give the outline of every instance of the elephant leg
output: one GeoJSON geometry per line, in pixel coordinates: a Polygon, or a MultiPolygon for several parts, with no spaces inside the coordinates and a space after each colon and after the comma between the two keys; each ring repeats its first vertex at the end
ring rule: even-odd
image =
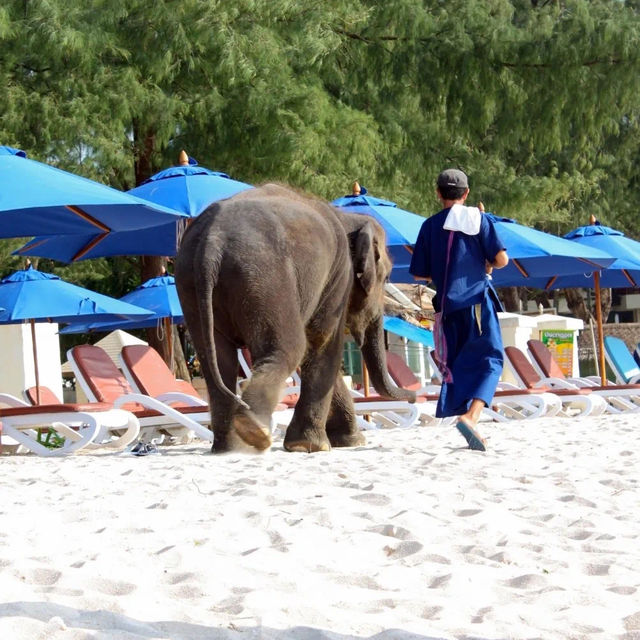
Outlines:
{"type": "Polygon", "coordinates": [[[233,419],[233,426],[244,441],[259,449],[265,449],[271,445],[270,423],[272,414],[279,400],[285,381],[303,357],[306,346],[306,340],[301,326],[297,333],[285,323],[288,336],[277,337],[272,335],[267,339],[257,341],[249,345],[252,359],[252,374],[243,391],[242,398],[250,407],[250,411],[240,408],[236,409],[233,419]]]}
{"type": "MultiPolygon", "coordinates": [[[[211,425],[214,435],[212,447],[212,453],[223,453],[230,449],[229,437],[235,405],[232,399],[219,391],[215,385],[207,382],[208,386],[211,415],[211,425]]],[[[215,332],[215,343],[218,365],[222,379],[226,387],[232,390],[236,389],[238,365],[237,352],[235,345],[219,333],[215,332]]],[[[203,374],[206,380],[210,372],[205,370],[206,365],[203,365],[203,374]]]]}
{"type": "Polygon", "coordinates": [[[318,350],[310,346],[301,367],[301,390],[299,399],[294,410],[294,414],[285,435],[284,446],[287,451],[305,452],[326,451],[331,450],[331,444],[326,431],[326,425],[342,354],[343,334],[343,327],[341,323],[339,330],[335,331],[328,342],[318,350]]]}
{"type": "Polygon", "coordinates": [[[366,444],[366,440],[364,435],[358,426],[352,398],[350,393],[340,373],[336,379],[328,417],[326,424],[326,430],[329,441],[333,447],[345,447],[358,446],[366,444]]]}

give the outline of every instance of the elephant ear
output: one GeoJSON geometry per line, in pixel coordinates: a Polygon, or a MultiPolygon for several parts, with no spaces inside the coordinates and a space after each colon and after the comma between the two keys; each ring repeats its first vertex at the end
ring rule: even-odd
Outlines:
{"type": "Polygon", "coordinates": [[[376,267],[379,257],[379,253],[372,223],[367,222],[355,232],[355,236],[352,243],[352,249],[353,263],[356,280],[364,290],[366,294],[370,293],[376,281],[376,267]]]}

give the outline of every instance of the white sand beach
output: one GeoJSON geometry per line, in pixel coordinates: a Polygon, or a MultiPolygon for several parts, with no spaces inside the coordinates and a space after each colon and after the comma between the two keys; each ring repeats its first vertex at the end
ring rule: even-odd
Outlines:
{"type": "Polygon", "coordinates": [[[308,455],[284,453],[279,442],[263,455],[232,454],[211,456],[205,443],[161,448],[162,456],[133,457],[105,452],[85,452],[63,459],[3,455],[0,512],[0,639],[13,640],[253,639],[344,640],[355,638],[430,640],[452,639],[640,639],[640,525],[638,521],[640,450],[638,416],[582,418],[481,425],[491,448],[486,454],[469,451],[453,427],[420,427],[369,432],[366,447],[308,455]]]}

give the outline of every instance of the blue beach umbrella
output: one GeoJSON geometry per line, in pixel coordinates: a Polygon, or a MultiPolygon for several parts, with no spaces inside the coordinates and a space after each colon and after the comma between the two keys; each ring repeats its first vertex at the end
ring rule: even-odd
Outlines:
{"type": "Polygon", "coordinates": [[[356,182],[353,187],[354,195],[347,195],[332,201],[331,204],[348,213],[356,213],[368,215],[376,219],[384,229],[387,237],[387,248],[394,264],[391,275],[391,281],[398,282],[413,283],[414,279],[408,272],[412,251],[425,218],[419,215],[401,209],[394,202],[373,197],[367,194],[367,190],[356,182]]]}
{"type": "Polygon", "coordinates": [[[524,284],[528,286],[547,290],[563,288],[593,288],[595,293],[595,309],[598,338],[599,364],[602,384],[607,385],[604,349],[603,320],[601,310],[601,287],[610,288],[636,288],[640,286],[640,242],[627,237],[621,232],[600,224],[592,215],[591,224],[577,228],[565,234],[564,238],[578,246],[582,252],[595,249],[607,252],[616,259],[605,268],[600,269],[593,267],[580,273],[569,275],[559,274],[550,278],[538,278],[524,284]]]}
{"type": "MultiPolygon", "coordinates": [[[[170,207],[190,218],[196,217],[213,203],[254,187],[248,184],[231,179],[227,174],[212,171],[200,166],[183,151],[180,158],[180,164],[161,171],[127,192],[128,196],[135,197],[158,206],[170,207]]],[[[15,254],[53,258],[62,262],[106,256],[121,255],[149,255],[172,256],[176,254],[184,224],[178,226],[159,222],[154,227],[132,232],[128,230],[112,234],[92,250],[77,258],[78,247],[86,245],[87,236],[37,237],[19,249],[15,254]]]]}
{"type": "Polygon", "coordinates": [[[605,268],[601,269],[594,268],[585,270],[581,273],[570,275],[558,275],[552,278],[537,280],[527,286],[543,289],[573,288],[577,287],[594,288],[595,284],[595,275],[599,273],[599,283],[601,287],[610,288],[631,288],[640,287],[640,242],[627,237],[621,232],[597,223],[573,229],[563,237],[572,241],[581,247],[588,248],[595,248],[615,256],[615,260],[605,268]]]}
{"type": "Polygon", "coordinates": [[[150,279],[119,299],[120,301],[142,307],[153,313],[143,318],[129,319],[125,318],[103,322],[79,323],[70,324],[59,332],[64,334],[109,331],[120,329],[126,330],[130,329],[151,328],[166,320],[174,324],[182,324],[184,320],[173,276],[165,275],[150,279]]]}
{"type": "Polygon", "coordinates": [[[499,217],[489,213],[485,213],[492,219],[499,236],[506,248],[510,261],[506,268],[493,271],[492,277],[495,287],[514,286],[534,286],[530,284],[537,278],[549,278],[565,274],[578,274],[607,267],[614,262],[615,257],[605,251],[589,246],[581,246],[569,240],[516,223],[513,219],[499,217]]]}
{"type": "Polygon", "coordinates": [[[383,326],[385,330],[415,342],[421,343],[427,347],[434,348],[433,334],[431,330],[417,326],[397,317],[389,316],[385,315],[383,319],[383,326]]]}
{"type": "Polygon", "coordinates": [[[54,274],[40,272],[30,267],[24,270],[17,271],[0,280],[0,306],[5,309],[0,315],[0,324],[15,324],[27,321],[31,324],[36,386],[40,386],[37,362],[37,351],[34,323],[39,322],[54,322],[65,323],[76,322],[81,319],[101,321],[113,320],[119,318],[134,318],[147,317],[151,314],[149,310],[103,295],[64,281],[54,274]]]}
{"type": "Polygon", "coordinates": [[[137,187],[131,189],[127,193],[177,210],[185,213],[190,217],[196,217],[214,202],[228,198],[242,191],[253,188],[252,185],[231,179],[227,174],[213,171],[199,165],[183,151],[180,157],[180,165],[165,169],[154,175],[137,187]]]}
{"type": "Polygon", "coordinates": [[[171,324],[184,324],[184,319],[177,292],[174,277],[169,275],[163,275],[148,280],[137,288],[121,297],[120,301],[140,306],[150,310],[154,314],[147,317],[129,320],[125,319],[104,322],[78,323],[69,325],[60,331],[60,333],[75,333],[108,332],[118,329],[125,330],[156,327],[162,330],[167,341],[169,362],[173,366],[173,336],[171,328],[171,324]]]}
{"type": "Polygon", "coordinates": [[[135,197],[86,178],[69,173],[27,158],[24,152],[10,147],[0,146],[0,237],[19,237],[23,236],[73,234],[82,237],[82,243],[77,244],[75,253],[69,256],[69,261],[80,258],[89,250],[95,250],[113,232],[131,231],[161,224],[176,227],[178,222],[184,215],[162,205],[135,197]]]}

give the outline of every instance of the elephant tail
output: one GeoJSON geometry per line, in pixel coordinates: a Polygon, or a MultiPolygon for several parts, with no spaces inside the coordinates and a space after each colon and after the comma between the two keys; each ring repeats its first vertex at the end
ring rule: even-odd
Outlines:
{"type": "Polygon", "coordinates": [[[240,396],[229,389],[223,381],[218,365],[215,346],[214,331],[213,296],[213,291],[217,283],[221,258],[220,252],[212,252],[212,248],[205,243],[205,253],[200,260],[194,262],[203,266],[194,276],[198,284],[195,291],[199,291],[198,301],[199,313],[202,324],[202,333],[203,337],[209,336],[210,349],[205,349],[205,355],[209,370],[212,374],[215,386],[219,391],[233,400],[237,407],[251,409],[240,396]]]}

